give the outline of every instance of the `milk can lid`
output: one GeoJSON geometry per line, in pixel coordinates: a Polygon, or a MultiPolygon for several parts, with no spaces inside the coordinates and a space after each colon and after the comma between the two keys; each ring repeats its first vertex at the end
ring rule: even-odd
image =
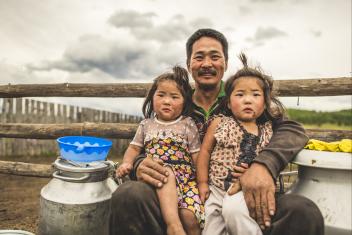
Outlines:
{"type": "Polygon", "coordinates": [[[97,161],[85,163],[71,161],[59,157],[59,158],[55,160],[54,164],[55,168],[56,168],[60,170],[72,172],[91,172],[104,171],[109,169],[111,165],[111,163],[107,161],[97,161]]]}
{"type": "Polygon", "coordinates": [[[313,150],[310,150],[302,149],[293,160],[292,162],[299,165],[313,167],[324,168],[337,169],[352,170],[352,155],[351,153],[339,152],[317,151],[313,150]]]}

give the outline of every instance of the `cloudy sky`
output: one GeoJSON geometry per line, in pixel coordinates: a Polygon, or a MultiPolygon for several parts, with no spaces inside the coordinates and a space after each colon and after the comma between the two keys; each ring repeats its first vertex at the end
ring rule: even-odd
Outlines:
{"type": "MultiPolygon", "coordinates": [[[[215,1],[207,0],[85,0],[48,0],[44,1],[30,0],[0,0],[0,84],[47,83],[80,83],[147,82],[176,64],[185,65],[185,41],[197,28],[210,27],[222,31],[229,40],[229,68],[225,77],[234,72],[240,66],[236,56],[241,51],[246,52],[254,65],[259,64],[276,79],[292,79],[342,77],[351,76],[351,0],[219,0],[215,1]]],[[[41,98],[46,100],[114,111],[140,114],[142,99],[123,98],[41,98]],[[134,105],[125,106],[126,101],[134,105]]],[[[310,98],[301,97],[297,107],[297,97],[281,99],[287,107],[320,110],[337,110],[351,107],[351,96],[340,97],[310,98]]]]}

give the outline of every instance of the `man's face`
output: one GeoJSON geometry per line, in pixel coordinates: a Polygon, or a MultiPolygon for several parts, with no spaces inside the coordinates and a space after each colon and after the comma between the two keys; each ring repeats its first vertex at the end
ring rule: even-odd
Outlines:
{"type": "Polygon", "coordinates": [[[227,64],[224,57],[223,48],[220,42],[213,38],[209,37],[202,37],[194,43],[192,47],[192,53],[190,59],[190,63],[188,69],[192,76],[195,81],[197,87],[204,90],[211,90],[217,88],[227,68],[227,64]]]}

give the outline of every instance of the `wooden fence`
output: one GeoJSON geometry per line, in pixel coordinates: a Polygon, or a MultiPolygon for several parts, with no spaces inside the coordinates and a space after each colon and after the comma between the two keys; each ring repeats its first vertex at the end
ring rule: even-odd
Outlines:
{"type": "MultiPolygon", "coordinates": [[[[139,116],[128,115],[100,110],[46,102],[29,99],[15,98],[0,98],[0,124],[14,123],[21,124],[21,123],[36,124],[59,124],[63,125],[71,123],[91,122],[98,123],[136,123],[143,119],[139,116]]],[[[58,149],[55,140],[33,139],[0,138],[0,156],[21,156],[25,155],[29,156],[48,155],[58,155],[58,149]]],[[[130,141],[126,139],[114,139],[111,153],[115,155],[121,155],[130,141]]]]}
{"type": "MultiPolygon", "coordinates": [[[[0,137],[10,138],[45,139],[54,139],[61,136],[70,135],[90,135],[110,138],[125,139],[131,138],[134,134],[138,124],[115,122],[103,123],[95,122],[87,122],[87,118],[83,117],[76,123],[61,124],[57,122],[53,124],[37,123],[39,124],[19,123],[0,123],[0,137]]],[[[33,97],[48,97],[52,96],[65,97],[144,97],[151,84],[138,84],[134,83],[126,84],[66,84],[56,84],[4,85],[0,86],[0,98],[33,97]]],[[[295,96],[331,96],[352,95],[352,77],[342,77],[340,78],[312,79],[286,80],[276,80],[274,83],[274,91],[280,96],[284,97],[295,96]]],[[[50,176],[50,166],[37,164],[30,164],[0,161],[0,172],[5,173],[25,175],[50,176]]],[[[308,137],[327,141],[331,141],[346,138],[352,138],[352,131],[309,129],[307,131],[308,137]]]]}

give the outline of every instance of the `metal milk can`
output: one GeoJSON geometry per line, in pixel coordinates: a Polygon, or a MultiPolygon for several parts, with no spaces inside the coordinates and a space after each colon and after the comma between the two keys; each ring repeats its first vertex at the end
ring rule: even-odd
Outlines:
{"type": "Polygon", "coordinates": [[[104,161],[85,163],[77,163],[58,158],[54,163],[56,170],[53,174],[53,179],[45,186],[41,189],[40,206],[40,214],[38,230],[38,235],[107,235],[109,231],[110,202],[112,193],[116,190],[117,186],[113,179],[109,175],[109,170],[113,168],[112,164],[104,161]]]}
{"type": "Polygon", "coordinates": [[[352,153],[331,152],[307,150],[302,150],[295,158],[292,162],[298,165],[298,177],[296,182],[288,192],[302,195],[310,199],[315,202],[323,214],[325,225],[325,235],[348,235],[352,234],[352,223],[351,212],[352,208],[351,204],[352,200],[352,153]]]}

